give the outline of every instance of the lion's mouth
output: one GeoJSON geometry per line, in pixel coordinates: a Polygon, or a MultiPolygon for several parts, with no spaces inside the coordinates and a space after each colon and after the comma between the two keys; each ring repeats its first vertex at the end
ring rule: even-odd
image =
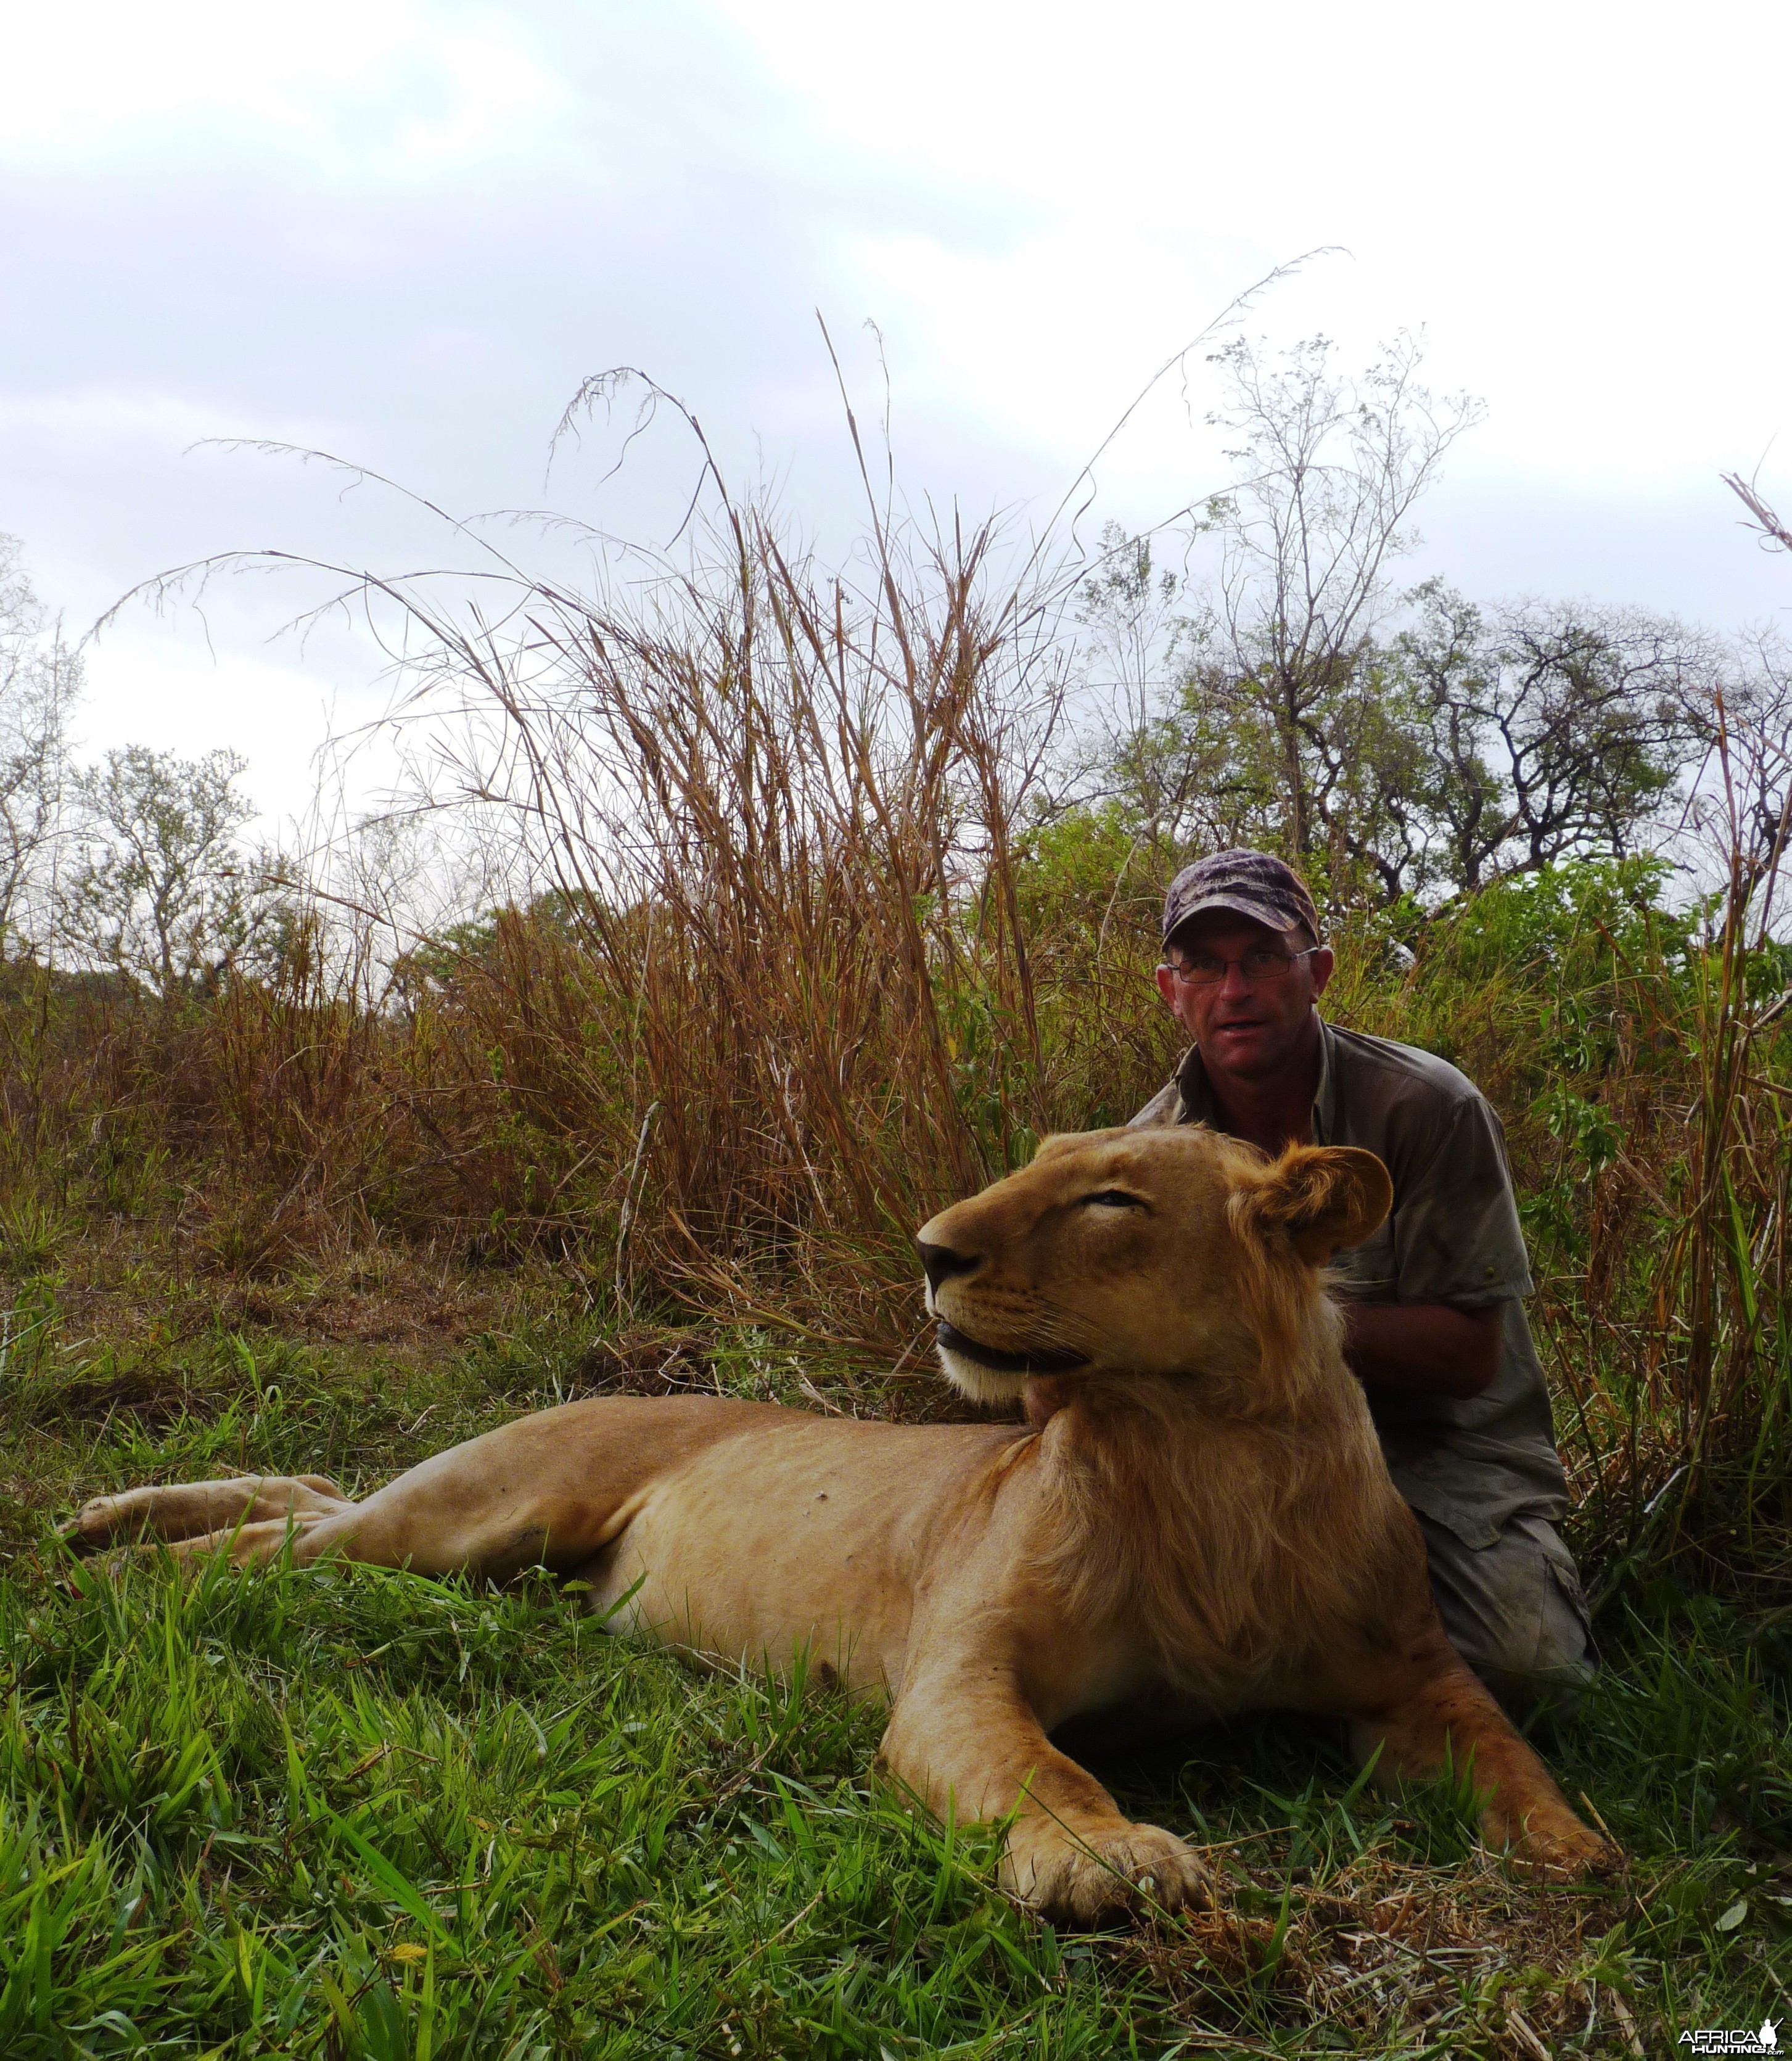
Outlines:
{"type": "Polygon", "coordinates": [[[1085,1355],[1067,1352],[1008,1352],[989,1347],[968,1336],[946,1319],[938,1322],[936,1336],[940,1347],[994,1372],[1018,1375],[1048,1375],[1068,1373],[1086,1364],[1085,1355]]]}

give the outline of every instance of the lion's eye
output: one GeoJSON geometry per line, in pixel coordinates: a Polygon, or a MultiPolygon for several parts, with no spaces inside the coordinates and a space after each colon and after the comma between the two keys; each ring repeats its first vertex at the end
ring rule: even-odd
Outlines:
{"type": "Polygon", "coordinates": [[[1142,1199],[1117,1189],[1110,1189],[1088,1195],[1082,1199],[1084,1205],[1122,1209],[1142,1209],[1146,1207],[1142,1199]]]}

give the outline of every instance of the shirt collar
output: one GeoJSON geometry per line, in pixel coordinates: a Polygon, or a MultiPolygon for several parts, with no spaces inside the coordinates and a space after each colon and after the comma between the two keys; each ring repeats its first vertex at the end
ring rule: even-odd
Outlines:
{"type": "MultiPolygon", "coordinates": [[[[1322,1067],[1312,1110],[1312,1138],[1316,1145],[1330,1145],[1338,1127],[1338,1075],[1335,1035],[1323,1017],[1318,1019],[1322,1067]]],[[[1190,1047],[1178,1067],[1176,1077],[1179,1098],[1177,1120],[1186,1123],[1214,1123],[1214,1103],[1198,1047],[1190,1047]]]]}

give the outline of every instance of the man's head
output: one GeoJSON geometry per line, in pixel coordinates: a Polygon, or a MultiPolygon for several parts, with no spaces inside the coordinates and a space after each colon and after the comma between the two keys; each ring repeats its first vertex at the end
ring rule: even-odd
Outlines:
{"type": "Polygon", "coordinates": [[[1312,1006],[1329,981],[1334,964],[1330,950],[1318,944],[1318,919],[1310,895],[1298,876],[1277,858],[1257,852],[1233,850],[1193,864],[1178,874],[1166,893],[1163,919],[1164,962],[1157,971],[1160,993],[1214,1071],[1242,1080],[1266,1080],[1298,1058],[1309,1033],[1312,1006]]]}

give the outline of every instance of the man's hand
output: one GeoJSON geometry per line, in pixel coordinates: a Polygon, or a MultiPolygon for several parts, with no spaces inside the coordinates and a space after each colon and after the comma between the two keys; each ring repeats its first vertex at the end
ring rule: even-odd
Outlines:
{"type": "Polygon", "coordinates": [[[1438,1395],[1458,1400],[1470,1399],[1485,1391],[1497,1372],[1501,1342],[1502,1305],[1466,1311],[1438,1303],[1390,1305],[1348,1303],[1346,1306],[1345,1353],[1352,1370],[1365,1384],[1414,1394],[1438,1395]]]}

